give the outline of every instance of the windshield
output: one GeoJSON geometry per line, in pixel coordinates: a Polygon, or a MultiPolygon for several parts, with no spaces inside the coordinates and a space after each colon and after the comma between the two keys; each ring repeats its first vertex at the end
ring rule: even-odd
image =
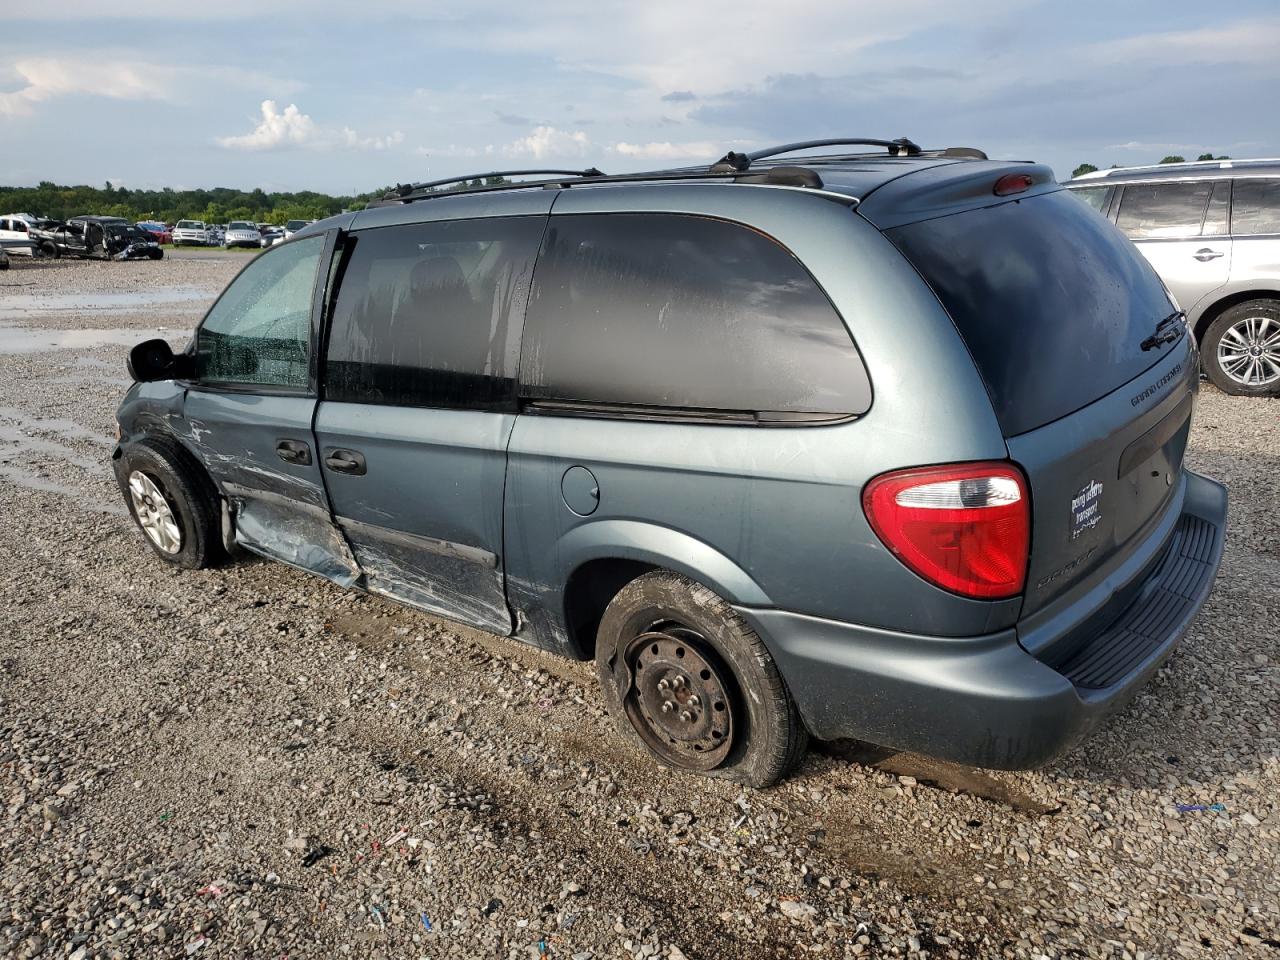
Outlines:
{"type": "Polygon", "coordinates": [[[302,220],[289,220],[286,225],[286,229],[290,231],[295,231],[300,229],[308,224],[308,221],[302,220]]]}
{"type": "Polygon", "coordinates": [[[256,231],[257,228],[252,224],[245,222],[235,221],[230,223],[229,228],[231,230],[256,231]]]}
{"type": "Polygon", "coordinates": [[[1004,434],[1013,437],[1079,410],[1144,372],[1171,349],[1172,340],[1144,344],[1174,309],[1155,271],[1118,230],[1068,191],[1058,191],[889,229],[886,234],[914,264],[950,314],[986,384],[1004,434]]]}

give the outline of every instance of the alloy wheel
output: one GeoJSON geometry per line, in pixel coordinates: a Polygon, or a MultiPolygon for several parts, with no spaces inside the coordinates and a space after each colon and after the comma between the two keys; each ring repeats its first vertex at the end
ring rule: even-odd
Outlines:
{"type": "Polygon", "coordinates": [[[181,551],[183,541],[181,529],[170,505],[153,479],[141,471],[134,470],[129,477],[128,484],[132,504],[140,526],[156,547],[168,554],[175,554],[181,551]]]}
{"type": "Polygon", "coordinates": [[[1237,383],[1250,387],[1266,386],[1280,381],[1280,320],[1263,315],[1241,319],[1228,328],[1219,339],[1216,352],[1218,364],[1227,377],[1237,383]]]}

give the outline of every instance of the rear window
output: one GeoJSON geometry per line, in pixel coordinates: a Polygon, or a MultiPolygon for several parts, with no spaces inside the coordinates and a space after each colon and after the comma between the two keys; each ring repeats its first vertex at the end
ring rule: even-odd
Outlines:
{"type": "Polygon", "coordinates": [[[865,412],[871,393],[860,358],[839,314],[799,261],[773,239],[741,225],[696,216],[663,214],[554,215],[539,262],[526,321],[521,370],[522,391],[533,399],[659,408],[669,413],[723,411],[769,419],[816,419],[865,412]]]}
{"type": "Polygon", "coordinates": [[[1235,182],[1231,218],[1233,235],[1243,235],[1280,234],[1280,180],[1248,179],[1241,178],[1235,182]]]}
{"type": "Polygon", "coordinates": [[[886,231],[892,240],[915,265],[951,315],[984,380],[1004,435],[1013,437],[1078,410],[1141,374],[1173,346],[1167,343],[1144,352],[1140,344],[1173,309],[1159,279],[1138,251],[1115,229],[1064,190],[921,222],[886,231]]]}

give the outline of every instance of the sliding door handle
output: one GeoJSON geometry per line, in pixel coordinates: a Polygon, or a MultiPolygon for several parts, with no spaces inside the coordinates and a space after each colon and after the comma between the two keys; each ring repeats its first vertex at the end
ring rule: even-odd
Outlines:
{"type": "Polygon", "coordinates": [[[328,449],[325,455],[325,465],[334,472],[356,475],[365,475],[368,470],[364,456],[357,451],[341,448],[328,449]]]}

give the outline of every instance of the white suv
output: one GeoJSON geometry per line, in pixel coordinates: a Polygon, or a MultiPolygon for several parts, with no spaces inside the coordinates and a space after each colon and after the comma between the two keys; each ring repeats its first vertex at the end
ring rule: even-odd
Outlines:
{"type": "Polygon", "coordinates": [[[175,248],[186,245],[208,246],[211,242],[211,233],[205,222],[192,220],[181,220],[175,225],[172,236],[172,241],[175,248]]]}
{"type": "Polygon", "coordinates": [[[31,255],[33,251],[29,232],[31,224],[37,220],[31,214],[18,213],[14,214],[0,215],[0,248],[6,249],[9,254],[24,255],[31,255]]]}

